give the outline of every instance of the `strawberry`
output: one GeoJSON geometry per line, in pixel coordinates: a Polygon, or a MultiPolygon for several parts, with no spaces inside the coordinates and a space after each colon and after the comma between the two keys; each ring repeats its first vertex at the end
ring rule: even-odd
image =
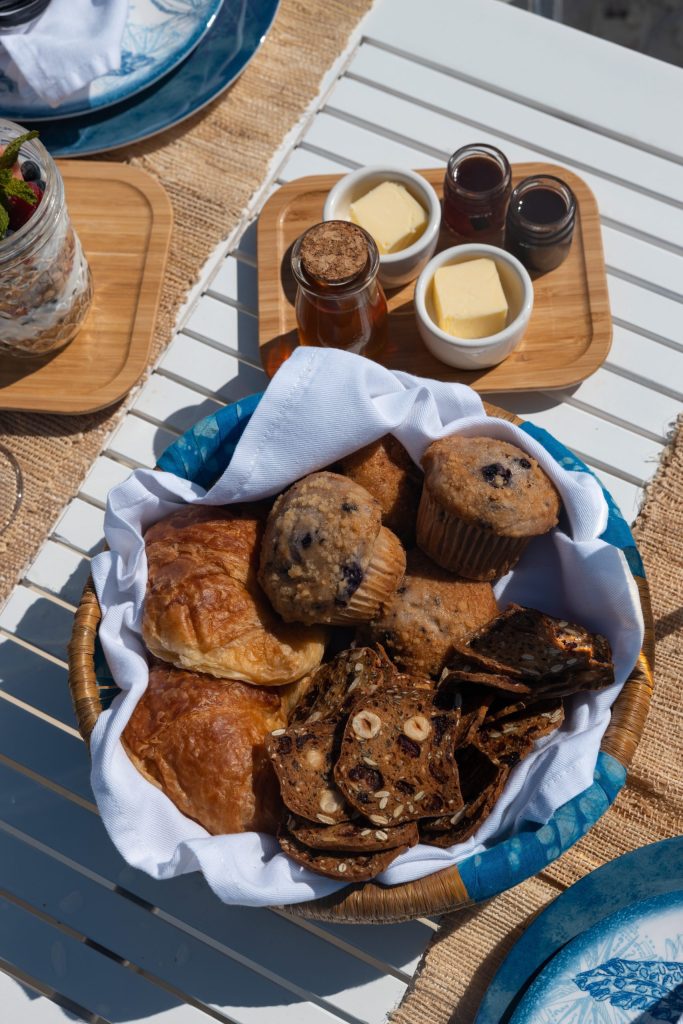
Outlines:
{"type": "Polygon", "coordinates": [[[12,195],[8,197],[7,201],[9,209],[9,226],[14,230],[16,230],[24,225],[28,221],[35,211],[42,198],[43,193],[36,182],[31,181],[25,184],[31,191],[35,197],[35,201],[31,204],[28,199],[16,195],[12,195]]]}

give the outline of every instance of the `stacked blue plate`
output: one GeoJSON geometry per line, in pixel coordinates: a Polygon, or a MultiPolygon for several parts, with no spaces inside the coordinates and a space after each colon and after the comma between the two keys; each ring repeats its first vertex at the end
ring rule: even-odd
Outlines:
{"type": "Polygon", "coordinates": [[[487,991],[474,1024],[659,1024],[677,1024],[683,1020],[683,838],[676,838],[640,848],[601,867],[568,889],[535,919],[510,952],[487,991]]]}
{"type": "Polygon", "coordinates": [[[0,88],[3,116],[40,131],[41,140],[54,156],[81,156],[102,152],[145,139],[179,123],[202,108],[227,88],[244,69],[258,49],[275,17],[279,0],[130,0],[128,18],[123,39],[120,70],[97,79],[85,90],[70,97],[56,109],[24,90],[19,90],[0,57],[0,88]]]}

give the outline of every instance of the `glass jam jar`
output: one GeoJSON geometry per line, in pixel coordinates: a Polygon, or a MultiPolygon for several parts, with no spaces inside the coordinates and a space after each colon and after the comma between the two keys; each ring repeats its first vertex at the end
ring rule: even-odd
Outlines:
{"type": "Polygon", "coordinates": [[[378,278],[379,254],[375,241],[364,229],[347,221],[334,220],[320,223],[308,229],[294,244],[291,259],[292,271],[297,284],[295,307],[300,344],[339,348],[374,358],[387,342],[387,302],[378,278]]]}
{"type": "Polygon", "coordinates": [[[568,255],[573,237],[576,215],[576,200],[573,192],[561,179],[547,174],[524,179],[513,190],[507,215],[506,234],[506,248],[523,263],[528,270],[543,272],[549,271],[560,265],[568,255]]]}
{"type": "MultiPolygon", "coordinates": [[[[0,240],[0,353],[16,356],[41,356],[55,352],[72,340],[88,311],[92,298],[92,286],[89,268],[78,238],[72,226],[66,204],[62,179],[58,169],[44,146],[35,138],[21,145],[19,165],[29,160],[37,166],[46,187],[29,220],[0,240]]],[[[0,118],[0,147],[4,147],[25,131],[18,125],[0,118]]]]}
{"type": "Polygon", "coordinates": [[[505,155],[494,147],[483,144],[472,144],[456,151],[449,160],[444,181],[443,220],[457,241],[463,243],[477,242],[503,247],[506,211],[511,191],[511,168],[505,155]]]}

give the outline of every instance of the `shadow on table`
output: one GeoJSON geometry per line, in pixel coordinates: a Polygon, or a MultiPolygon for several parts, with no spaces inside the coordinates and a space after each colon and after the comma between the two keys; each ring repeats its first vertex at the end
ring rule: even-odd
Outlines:
{"type": "MultiPolygon", "coordinates": [[[[0,917],[12,927],[0,928],[0,956],[21,976],[58,996],[67,1020],[82,1007],[86,1020],[94,1013],[113,1024],[142,1020],[189,1004],[187,1020],[200,1018],[204,1006],[221,1019],[247,1024],[258,1010],[259,1019],[323,1024],[338,1010],[343,1019],[366,1019],[366,1005],[395,1005],[403,994],[405,982],[434,932],[424,923],[372,927],[308,924],[267,909],[232,907],[221,904],[198,873],[160,882],[125,864],[95,812],[89,779],[90,765],[86,747],[75,734],[65,666],[9,639],[0,644],[0,685],[11,700],[3,700],[0,721],[0,866],[3,892],[0,917]]],[[[61,661],[71,628],[71,616],[52,602],[42,602],[28,610],[13,630],[27,645],[39,645],[61,661]]]]}

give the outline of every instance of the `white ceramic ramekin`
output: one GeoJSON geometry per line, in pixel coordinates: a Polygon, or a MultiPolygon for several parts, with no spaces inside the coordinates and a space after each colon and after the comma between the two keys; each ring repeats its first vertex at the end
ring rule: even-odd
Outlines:
{"type": "Polygon", "coordinates": [[[474,244],[464,244],[442,251],[424,267],[416,284],[414,302],[419,333],[425,345],[434,356],[446,364],[463,369],[478,369],[496,365],[508,356],[521,341],[527,329],[533,306],[533,286],[528,273],[520,261],[504,250],[494,246],[474,244]],[[471,260],[478,258],[489,258],[495,261],[509,308],[508,322],[505,328],[496,334],[479,339],[459,339],[444,331],[438,326],[433,302],[432,283],[435,272],[441,267],[471,260]]]}
{"type": "Polygon", "coordinates": [[[427,212],[428,222],[423,234],[410,246],[395,253],[380,255],[379,279],[384,288],[391,289],[404,285],[415,279],[434,253],[438,239],[441,221],[441,206],[435,190],[425,178],[415,172],[391,165],[363,167],[343,177],[330,191],[324,205],[323,220],[350,220],[349,207],[356,200],[384,181],[396,182],[404,186],[427,212]]]}

